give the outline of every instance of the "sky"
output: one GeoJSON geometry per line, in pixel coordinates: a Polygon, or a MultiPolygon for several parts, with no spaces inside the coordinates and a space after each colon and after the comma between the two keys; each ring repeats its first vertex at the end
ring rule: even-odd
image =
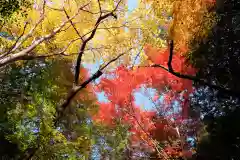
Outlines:
{"type": "MultiPolygon", "coordinates": [[[[133,94],[135,99],[135,104],[143,109],[147,110],[151,110],[156,108],[155,104],[153,103],[151,98],[148,97],[152,97],[152,99],[155,94],[156,96],[156,90],[152,88],[141,87],[141,88],[136,91],[135,90],[133,94]]],[[[100,65],[103,62],[97,62],[94,64],[84,64],[85,67],[89,69],[90,73],[93,74],[98,70],[100,65]]],[[[138,0],[128,0],[128,8],[130,14],[135,8],[136,8],[138,4],[138,0]]],[[[108,101],[107,97],[104,94],[104,92],[101,92],[97,93],[98,102],[102,102],[107,103],[108,101]]],[[[101,77],[95,81],[98,83],[100,81],[101,77]]],[[[137,59],[135,63],[137,64],[137,63],[139,59],[137,59]]],[[[135,59],[135,57],[132,58],[135,59]]]]}
{"type": "Polygon", "coordinates": [[[137,6],[138,1],[136,0],[128,0],[128,8],[130,12],[136,8],[137,6]]]}
{"type": "MultiPolygon", "coordinates": [[[[154,109],[155,106],[154,105],[152,101],[149,97],[150,96],[154,96],[156,92],[155,93],[155,89],[150,88],[146,88],[148,89],[141,87],[137,92],[136,90],[133,94],[135,98],[135,104],[143,109],[149,110],[154,109]]],[[[84,67],[88,68],[91,74],[95,73],[99,68],[101,62],[97,62],[94,64],[84,64],[84,67]]],[[[137,0],[129,0],[128,2],[129,12],[133,11],[137,6],[137,0]]],[[[108,100],[106,96],[105,98],[104,92],[99,92],[101,93],[97,93],[97,97],[99,102],[108,102],[108,100]]],[[[99,80],[98,81],[99,83],[99,80]]]]}

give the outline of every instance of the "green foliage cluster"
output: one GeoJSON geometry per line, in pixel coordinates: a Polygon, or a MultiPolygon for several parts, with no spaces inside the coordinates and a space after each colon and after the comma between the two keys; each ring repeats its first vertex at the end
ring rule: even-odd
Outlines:
{"type": "MultiPolygon", "coordinates": [[[[14,64],[6,68],[2,71],[1,88],[1,99],[0,97],[1,105],[1,132],[4,136],[4,139],[9,140],[11,143],[16,144],[20,152],[30,147],[37,147],[39,144],[41,147],[39,155],[49,154],[49,156],[55,155],[60,156],[60,152],[64,153],[66,149],[64,146],[69,146],[70,148],[74,148],[80,145],[87,146],[87,144],[80,144],[88,141],[80,139],[89,132],[85,120],[86,116],[82,116],[87,112],[80,108],[76,113],[80,114],[82,119],[78,121],[86,125],[77,125],[79,129],[75,128],[73,129],[80,133],[73,142],[69,142],[64,135],[64,130],[68,131],[68,127],[63,125],[61,132],[55,125],[53,121],[55,117],[56,107],[66,95],[68,87],[66,84],[64,87],[64,80],[60,78],[59,74],[58,65],[64,65],[65,62],[51,61],[47,62],[41,61],[39,62],[27,62],[22,66],[18,66],[14,64]],[[50,141],[56,141],[54,146],[49,144],[50,141]],[[54,149],[52,151],[46,150],[49,147],[54,149]],[[61,147],[56,143],[62,143],[61,147]],[[54,66],[56,70],[53,70],[54,66]]],[[[65,68],[69,69],[65,63],[65,68]]],[[[72,123],[68,123],[69,126],[72,123]]]]}
{"type": "Polygon", "coordinates": [[[11,17],[13,13],[17,12],[21,12],[22,15],[26,15],[26,8],[28,8],[32,5],[32,1],[26,0],[1,0],[0,3],[0,20],[4,20],[5,18],[5,20],[11,17]]]}

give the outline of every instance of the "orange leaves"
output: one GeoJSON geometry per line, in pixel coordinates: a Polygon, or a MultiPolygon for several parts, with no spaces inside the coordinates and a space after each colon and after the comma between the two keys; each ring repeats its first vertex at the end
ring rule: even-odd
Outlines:
{"type": "Polygon", "coordinates": [[[171,158],[176,159],[181,157],[190,158],[192,157],[193,153],[191,150],[184,150],[178,145],[174,147],[173,146],[169,146],[164,149],[165,153],[167,153],[170,159],[171,158]]]}
{"type": "Polygon", "coordinates": [[[104,123],[106,125],[110,126],[114,126],[114,118],[117,117],[117,113],[115,109],[113,104],[110,103],[106,104],[103,103],[99,105],[100,107],[97,115],[95,115],[92,117],[95,122],[100,123],[104,123]]]}
{"type": "Polygon", "coordinates": [[[161,57],[158,55],[167,55],[169,52],[165,49],[158,49],[153,47],[149,44],[146,44],[144,48],[145,53],[150,61],[156,64],[160,64],[165,65],[167,63],[168,59],[168,57],[166,56],[161,56],[161,57]]]}
{"type": "Polygon", "coordinates": [[[193,40],[198,40],[198,41],[203,39],[206,38],[208,31],[212,26],[214,22],[213,20],[214,18],[214,14],[213,12],[209,12],[208,10],[211,6],[215,5],[215,0],[184,0],[180,1],[176,1],[174,5],[173,6],[173,21],[171,27],[171,31],[170,36],[173,38],[177,45],[177,48],[182,45],[185,46],[189,45],[189,43],[193,40]]]}
{"type": "MultiPolygon", "coordinates": [[[[171,92],[168,93],[165,97],[165,102],[168,106],[171,103],[172,99],[177,99],[176,94],[173,93],[176,92],[181,92],[185,90],[187,91],[183,94],[183,96],[184,100],[182,104],[182,114],[183,118],[187,118],[188,104],[188,98],[189,94],[193,91],[192,86],[192,82],[188,80],[183,79],[176,77],[170,73],[169,73],[165,71],[160,68],[157,68],[155,74],[158,75],[165,75],[161,77],[158,76],[154,76],[153,83],[153,87],[155,83],[156,84],[162,83],[163,86],[168,86],[171,88],[171,92]]],[[[184,47],[180,49],[182,50],[178,50],[178,52],[174,52],[174,53],[172,61],[172,66],[174,70],[183,74],[192,75],[196,72],[196,69],[195,69],[189,65],[186,65],[185,60],[183,55],[188,50],[184,47]]],[[[153,63],[162,65],[166,67],[167,68],[168,59],[169,55],[169,49],[157,49],[153,47],[150,46],[152,45],[147,45],[145,49],[145,52],[147,56],[151,59],[153,63]]],[[[156,88],[159,89],[159,86],[156,88]]]]}
{"type": "MultiPolygon", "coordinates": [[[[209,30],[211,29],[215,22],[215,14],[211,8],[216,4],[216,0],[151,0],[146,2],[150,2],[151,6],[155,14],[154,14],[160,21],[165,20],[163,21],[168,21],[170,15],[172,17],[169,27],[169,31],[168,36],[173,39],[176,45],[175,49],[179,49],[183,46],[188,46],[194,39],[198,42],[204,40],[208,35],[209,30]]],[[[158,25],[162,25],[160,22],[158,25]]]]}
{"type": "MultiPolygon", "coordinates": [[[[129,108],[129,106],[133,106],[132,102],[134,101],[133,91],[139,88],[142,84],[146,84],[147,86],[152,87],[157,89],[159,93],[166,92],[166,86],[172,89],[165,94],[165,104],[169,105],[173,99],[177,99],[177,93],[186,90],[188,91],[185,94],[185,98],[188,98],[188,94],[192,91],[192,82],[188,80],[182,79],[175,76],[160,68],[141,67],[134,70],[127,69],[123,66],[119,66],[112,74],[117,78],[111,79],[103,78],[101,81],[99,86],[101,90],[103,90],[108,98],[111,102],[113,104],[120,106],[120,108],[129,108]]],[[[168,49],[158,49],[154,48],[146,44],[145,51],[148,57],[155,63],[167,66],[168,58],[168,49]]],[[[186,66],[184,58],[180,53],[176,53],[173,58],[172,65],[175,70],[185,74],[194,74],[195,70],[190,66],[186,66]]]]}
{"type": "MultiPolygon", "coordinates": [[[[155,75],[153,76],[153,80],[156,81],[154,84],[165,80],[166,81],[165,85],[169,85],[171,86],[173,91],[181,91],[185,89],[187,89],[191,91],[192,85],[191,86],[191,81],[182,79],[176,77],[170,73],[167,72],[160,68],[154,69],[155,75]]],[[[145,53],[148,57],[153,63],[162,65],[166,67],[167,67],[168,60],[169,56],[169,49],[158,49],[148,44],[147,44],[145,48],[144,49],[145,53]]],[[[187,74],[192,75],[197,71],[195,69],[188,65],[189,66],[186,65],[184,56],[183,55],[187,50],[187,48],[183,47],[177,52],[175,52],[172,61],[172,66],[175,71],[180,72],[183,74],[187,74]]]]}
{"type": "Polygon", "coordinates": [[[205,0],[205,2],[212,4],[216,4],[216,0],[205,0]]]}
{"type": "MultiPolygon", "coordinates": [[[[154,143],[153,139],[160,141],[164,141],[170,138],[178,138],[178,131],[173,127],[173,123],[169,119],[174,118],[181,121],[182,118],[179,113],[173,113],[172,109],[173,101],[178,101],[180,102],[178,107],[181,107],[183,112],[182,116],[186,117],[186,113],[188,105],[186,100],[182,103],[181,98],[189,99],[189,95],[192,91],[192,81],[181,79],[160,68],[143,67],[139,67],[133,70],[120,65],[116,70],[110,73],[115,78],[102,78],[98,87],[99,90],[103,91],[110,102],[108,103],[99,103],[100,106],[98,114],[93,117],[93,120],[98,123],[100,122],[114,127],[116,120],[120,120],[122,123],[130,126],[129,132],[131,133],[131,145],[136,145],[145,148],[152,149],[154,143]],[[151,98],[156,102],[162,97],[164,102],[157,106],[159,110],[163,112],[162,114],[167,116],[159,118],[157,115],[156,111],[144,111],[134,104],[134,99],[135,101],[134,92],[139,89],[143,85],[156,89],[160,95],[154,95],[156,96],[151,98]],[[179,92],[183,93],[181,97],[179,92]]],[[[166,67],[168,62],[169,50],[165,48],[161,49],[155,48],[150,45],[145,45],[145,52],[149,59],[154,63],[160,64],[166,67]]],[[[173,57],[172,65],[175,70],[185,74],[194,74],[196,69],[186,65],[185,60],[182,54],[188,49],[184,48],[175,53],[173,57]]]]}

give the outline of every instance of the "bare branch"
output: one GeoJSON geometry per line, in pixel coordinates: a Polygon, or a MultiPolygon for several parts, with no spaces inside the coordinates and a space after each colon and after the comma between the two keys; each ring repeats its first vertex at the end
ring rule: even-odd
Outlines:
{"type": "Polygon", "coordinates": [[[97,71],[87,80],[81,84],[77,86],[73,86],[73,87],[69,93],[66,99],[62,105],[58,108],[58,113],[57,117],[55,121],[55,123],[57,123],[61,117],[62,117],[65,110],[69,105],[70,104],[72,100],[78,92],[84,88],[90,83],[98,78],[103,74],[103,70],[112,63],[119,59],[122,56],[128,53],[129,50],[125,52],[120,54],[116,57],[111,60],[106,64],[99,68],[98,71],[97,71]]]}
{"type": "Polygon", "coordinates": [[[83,5],[85,6],[80,7],[77,12],[76,14],[75,14],[69,19],[65,21],[58,27],[53,30],[52,33],[51,33],[36,40],[28,47],[17,53],[10,55],[7,57],[1,59],[0,62],[0,67],[1,67],[7,64],[18,60],[23,60],[21,59],[33,50],[40,44],[45,41],[52,38],[53,37],[58,33],[59,33],[64,26],[71,20],[75,18],[79,13],[81,8],[85,7],[87,5],[83,5]]]}
{"type": "Polygon", "coordinates": [[[143,47],[141,47],[140,51],[138,53],[135,57],[131,68],[132,68],[132,70],[135,65],[137,59],[140,55],[143,49],[143,47]]]}
{"type": "MultiPolygon", "coordinates": [[[[72,53],[68,53],[68,54],[64,51],[65,49],[64,50],[57,53],[51,54],[45,54],[41,53],[40,55],[26,55],[22,57],[22,60],[27,60],[40,59],[51,58],[49,57],[60,56],[67,57],[69,56],[78,55],[78,52],[72,53]]],[[[90,51],[94,50],[101,49],[101,47],[99,48],[95,48],[85,49],[85,51],[92,50],[90,51]]]]}
{"type": "Polygon", "coordinates": [[[170,50],[168,62],[168,68],[170,72],[174,72],[172,66],[172,64],[173,52],[174,46],[172,39],[170,42],[170,50]]]}
{"type": "Polygon", "coordinates": [[[172,66],[173,51],[173,47],[174,45],[172,40],[171,39],[170,46],[170,51],[168,63],[168,68],[165,67],[159,64],[155,64],[150,66],[151,67],[159,67],[172,74],[176,76],[177,77],[184,79],[187,79],[192,81],[197,82],[200,84],[205,85],[209,87],[223,92],[224,93],[225,93],[239,97],[240,97],[240,91],[223,87],[221,86],[212,84],[207,81],[207,80],[199,78],[195,76],[188,75],[182,74],[179,72],[174,71],[173,67],[172,66]]]}
{"type": "Polygon", "coordinates": [[[48,7],[48,8],[53,10],[62,12],[63,10],[63,9],[51,7],[47,5],[46,7],[48,7]]]}
{"type": "MultiPolygon", "coordinates": [[[[72,26],[77,34],[82,40],[83,42],[83,38],[80,34],[72,21],[72,20],[69,20],[72,26]]],[[[70,19],[70,17],[64,7],[63,10],[68,20],[69,19],[70,19]]]]}
{"type": "Polygon", "coordinates": [[[100,15],[97,21],[96,21],[94,29],[92,31],[90,36],[85,40],[83,42],[80,49],[78,57],[76,62],[75,71],[75,85],[78,85],[78,81],[80,72],[80,66],[83,54],[84,54],[84,50],[87,44],[94,36],[96,32],[98,27],[103,20],[111,16],[116,17],[116,15],[114,15],[114,13],[116,10],[121,1],[122,0],[120,0],[114,9],[114,10],[109,13],[102,16],[100,15]]]}
{"type": "MultiPolygon", "coordinates": [[[[161,111],[159,107],[159,105],[157,105],[150,94],[145,95],[144,96],[148,97],[148,98],[153,104],[158,113],[161,113],[161,111]]],[[[144,86],[143,86],[146,91],[148,89],[144,86]]]]}
{"type": "Polygon", "coordinates": [[[92,14],[101,14],[98,12],[92,12],[88,10],[82,9],[81,8],[82,11],[92,14]]]}
{"type": "Polygon", "coordinates": [[[101,17],[102,12],[100,0],[98,0],[98,3],[100,15],[101,17]]]}
{"type": "Polygon", "coordinates": [[[29,32],[27,35],[23,36],[22,35],[21,41],[15,44],[11,51],[8,52],[13,52],[19,48],[30,36],[32,36],[33,33],[40,23],[44,20],[45,10],[46,0],[44,0],[43,3],[43,5],[42,10],[40,14],[40,18],[34,26],[29,32]]]}
{"type": "Polygon", "coordinates": [[[11,52],[15,47],[24,34],[27,26],[29,24],[27,21],[24,26],[23,32],[21,34],[17,39],[15,42],[10,48],[7,52],[1,55],[0,54],[0,58],[4,57],[10,53],[11,53],[11,52]]]}
{"type": "Polygon", "coordinates": [[[138,120],[136,116],[134,114],[134,110],[132,106],[132,104],[129,108],[132,110],[133,114],[132,114],[129,112],[126,113],[133,117],[136,121],[138,125],[141,129],[148,137],[152,142],[154,146],[154,147],[159,155],[164,155],[159,151],[158,146],[158,145],[152,137],[144,128],[138,120]]]}
{"type": "Polygon", "coordinates": [[[115,58],[114,58],[108,62],[108,63],[101,67],[101,70],[103,70],[112,63],[117,60],[122,56],[126,54],[131,50],[133,49],[131,47],[129,50],[120,54],[115,58]]]}
{"type": "MultiPolygon", "coordinates": [[[[139,28],[132,28],[129,26],[127,26],[127,24],[134,21],[138,19],[138,17],[130,21],[126,22],[119,26],[107,27],[100,27],[96,29],[98,30],[102,30],[102,29],[106,30],[111,29],[118,29],[123,27],[127,27],[131,29],[141,29],[139,28]]],[[[95,28],[93,28],[93,29],[83,35],[82,37],[84,37],[91,33],[92,33],[95,28]]],[[[105,25],[103,22],[104,26],[105,26],[105,25]]]]}

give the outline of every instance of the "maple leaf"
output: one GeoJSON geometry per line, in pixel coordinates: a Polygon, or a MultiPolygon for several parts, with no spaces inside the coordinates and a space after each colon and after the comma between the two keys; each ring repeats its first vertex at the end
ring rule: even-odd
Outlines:
{"type": "MultiPolygon", "coordinates": [[[[130,126],[129,131],[131,134],[131,145],[137,145],[141,142],[140,148],[149,149],[154,149],[154,145],[153,138],[161,142],[169,139],[170,138],[177,139],[179,135],[179,131],[173,126],[181,125],[182,120],[186,118],[189,104],[188,103],[189,94],[193,91],[191,81],[179,78],[160,68],[140,67],[133,70],[121,65],[110,73],[115,78],[102,78],[99,85],[100,90],[104,91],[110,103],[99,103],[100,106],[98,114],[94,118],[96,122],[101,122],[110,126],[114,126],[114,123],[117,118],[121,118],[123,123],[130,126]],[[143,85],[153,88],[155,88],[163,98],[163,102],[161,108],[159,107],[163,112],[164,117],[157,117],[156,111],[144,111],[134,103],[134,91],[138,90],[143,85]],[[178,94],[184,91],[182,96],[185,100],[178,106],[182,108],[182,113],[172,113],[172,102],[175,100],[180,101],[181,96],[178,94]],[[173,118],[177,120],[175,124],[169,120],[173,118]],[[170,89],[166,89],[167,86],[170,89]]],[[[159,49],[147,44],[144,49],[145,52],[149,59],[154,63],[160,64],[167,67],[169,52],[169,48],[163,48],[159,49]]],[[[187,66],[183,54],[188,50],[184,47],[174,54],[172,66],[177,71],[188,74],[193,74],[197,71],[188,64],[187,66]]],[[[159,95],[155,95],[154,100],[155,102],[159,97],[159,95]]]]}

